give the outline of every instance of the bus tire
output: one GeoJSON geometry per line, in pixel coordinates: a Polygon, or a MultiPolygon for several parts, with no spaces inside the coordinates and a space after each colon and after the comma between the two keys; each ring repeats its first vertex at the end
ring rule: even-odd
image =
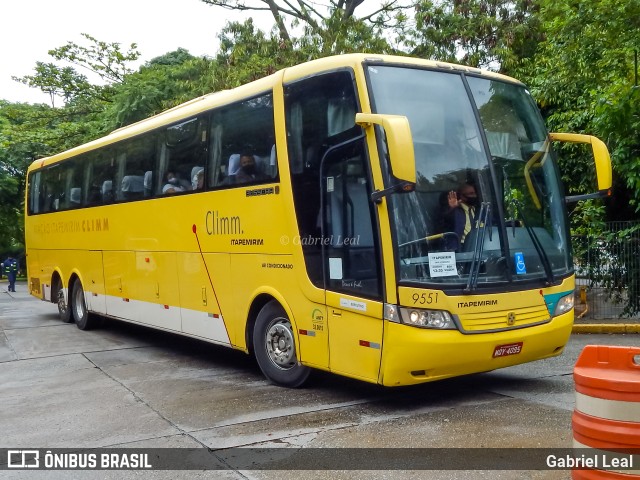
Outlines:
{"type": "Polygon", "coordinates": [[[304,384],[310,373],[310,369],[300,364],[297,357],[293,329],[292,325],[284,309],[276,301],[271,301],[264,306],[258,314],[254,328],[253,343],[255,357],[262,372],[272,383],[285,387],[296,388],[304,384]]]}
{"type": "Polygon", "coordinates": [[[80,280],[76,280],[73,285],[71,300],[71,310],[77,327],[82,330],[91,330],[95,325],[95,318],[87,309],[83,288],[80,280]]]}
{"type": "Polygon", "coordinates": [[[56,285],[57,285],[55,290],[56,294],[56,301],[58,308],[58,312],[60,320],[65,323],[71,323],[73,320],[69,303],[65,297],[64,293],[64,289],[61,280],[58,280],[56,285]]]}

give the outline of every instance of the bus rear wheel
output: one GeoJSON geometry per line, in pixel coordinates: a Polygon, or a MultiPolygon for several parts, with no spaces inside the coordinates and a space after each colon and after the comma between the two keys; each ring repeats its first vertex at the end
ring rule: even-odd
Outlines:
{"type": "Polygon", "coordinates": [[[74,320],[71,314],[71,310],[67,301],[62,283],[59,279],[56,285],[56,300],[58,308],[59,317],[62,322],[66,323],[70,323],[74,320]]]}
{"type": "Polygon", "coordinates": [[[71,308],[76,325],[80,330],[91,330],[95,325],[95,317],[87,310],[84,292],[81,282],[78,280],[74,282],[72,290],[72,308],[71,308]]]}
{"type": "Polygon", "coordinates": [[[255,356],[259,366],[264,375],[273,383],[282,386],[293,388],[303,386],[310,373],[310,369],[300,364],[297,357],[293,329],[292,325],[283,308],[276,301],[271,301],[264,306],[259,313],[254,327],[253,344],[255,356]]]}

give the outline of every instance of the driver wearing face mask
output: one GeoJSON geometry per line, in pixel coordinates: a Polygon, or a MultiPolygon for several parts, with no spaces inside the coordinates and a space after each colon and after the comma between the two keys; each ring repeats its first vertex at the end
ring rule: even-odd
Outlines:
{"type": "Polygon", "coordinates": [[[240,168],[235,177],[235,183],[252,183],[258,181],[262,181],[266,179],[265,175],[258,171],[255,158],[251,153],[243,153],[240,157],[240,168]]]}
{"type": "Polygon", "coordinates": [[[448,195],[448,204],[449,210],[448,214],[452,219],[452,226],[453,230],[458,236],[460,245],[463,245],[465,239],[472,229],[476,228],[476,219],[478,202],[478,198],[475,186],[470,183],[465,183],[458,188],[457,192],[450,191],[448,195]]]}

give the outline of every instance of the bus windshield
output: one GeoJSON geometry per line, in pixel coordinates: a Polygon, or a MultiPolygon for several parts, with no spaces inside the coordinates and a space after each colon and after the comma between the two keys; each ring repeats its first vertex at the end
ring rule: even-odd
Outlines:
{"type": "Polygon", "coordinates": [[[449,72],[368,64],[367,71],[371,87],[372,103],[376,113],[402,115],[408,117],[413,137],[416,165],[416,191],[389,196],[391,221],[401,283],[437,284],[438,288],[490,288],[498,283],[533,281],[552,285],[572,272],[564,197],[555,160],[542,119],[532,98],[522,85],[491,78],[467,75],[457,71],[449,72]]]}

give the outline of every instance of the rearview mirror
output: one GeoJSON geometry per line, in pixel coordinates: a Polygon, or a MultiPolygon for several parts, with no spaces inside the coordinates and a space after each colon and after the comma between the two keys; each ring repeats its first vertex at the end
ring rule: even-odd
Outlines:
{"type": "Polygon", "coordinates": [[[550,133],[549,136],[552,141],[560,141],[565,142],[590,144],[593,152],[597,178],[598,192],[591,194],[566,197],[566,202],[573,202],[586,199],[610,196],[612,183],[612,169],[610,157],[607,147],[601,140],[596,137],[590,135],[563,133],[550,133]]]}
{"type": "Polygon", "coordinates": [[[392,175],[395,183],[382,191],[377,191],[372,194],[372,199],[378,203],[382,197],[394,192],[409,192],[415,190],[416,176],[415,159],[412,136],[408,119],[404,116],[379,114],[356,113],[355,123],[365,128],[370,128],[374,125],[379,125],[383,128],[385,133],[392,175]]]}

